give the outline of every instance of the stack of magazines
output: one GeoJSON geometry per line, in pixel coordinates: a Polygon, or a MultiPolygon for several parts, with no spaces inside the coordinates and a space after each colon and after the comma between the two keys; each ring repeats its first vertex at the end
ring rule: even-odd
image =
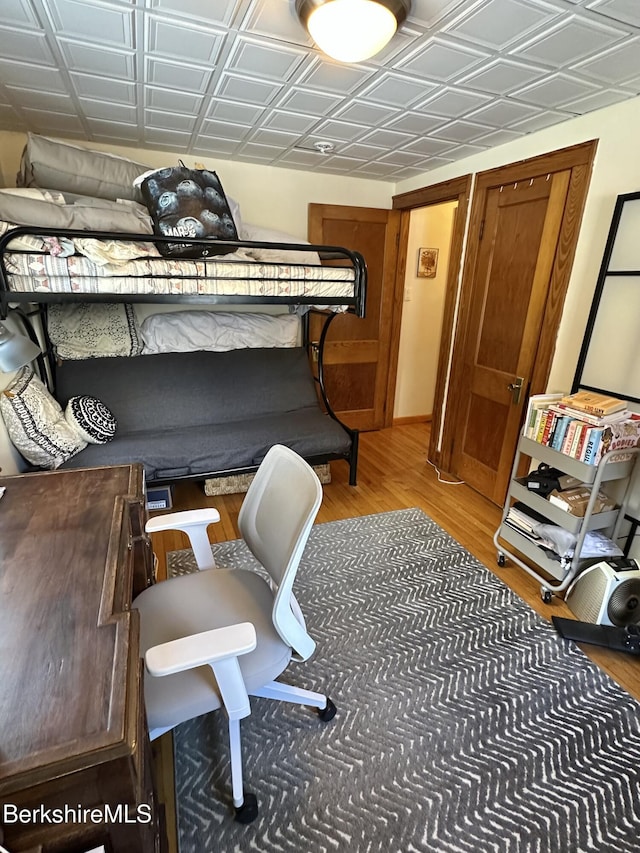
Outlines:
{"type": "Polygon", "coordinates": [[[505,521],[516,530],[529,538],[536,539],[540,539],[534,532],[536,526],[544,520],[533,511],[523,505],[518,503],[513,505],[508,512],[505,521]]]}
{"type": "Polygon", "coordinates": [[[510,507],[505,519],[505,523],[514,529],[523,536],[538,545],[548,550],[553,550],[553,542],[542,537],[538,531],[541,526],[547,523],[547,519],[522,503],[517,503],[510,507]]]}
{"type": "MultiPolygon", "coordinates": [[[[552,524],[543,516],[521,503],[516,503],[509,508],[504,522],[522,535],[549,553],[548,556],[559,560],[568,568],[569,561],[573,558],[578,537],[561,526],[552,524]]],[[[580,559],[595,558],[603,558],[613,556],[622,556],[623,552],[613,541],[600,531],[588,531],[585,536],[580,554],[580,559]]]]}

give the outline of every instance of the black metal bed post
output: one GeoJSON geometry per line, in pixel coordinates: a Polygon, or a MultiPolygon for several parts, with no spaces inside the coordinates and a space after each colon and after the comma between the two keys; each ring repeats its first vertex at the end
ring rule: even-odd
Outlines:
{"type": "Polygon", "coordinates": [[[10,291],[4,257],[6,249],[11,239],[11,232],[9,231],[0,237],[0,320],[4,320],[8,317],[10,291]]]}
{"type": "Polygon", "coordinates": [[[323,402],[329,415],[338,422],[342,423],[335,413],[328,399],[325,386],[324,377],[324,350],[327,334],[330,326],[336,315],[335,313],[331,313],[325,319],[317,345],[313,343],[310,345],[315,346],[317,354],[317,380],[320,390],[323,402]]]}
{"type": "Polygon", "coordinates": [[[337,416],[330,403],[327,396],[324,379],[324,348],[329,328],[337,313],[332,312],[326,318],[317,345],[317,371],[318,375],[316,379],[320,389],[322,399],[328,413],[347,433],[351,439],[351,449],[348,458],[350,468],[349,485],[353,486],[357,485],[357,467],[359,436],[359,432],[349,427],[337,416]]]}
{"type": "Polygon", "coordinates": [[[359,445],[359,430],[350,430],[351,434],[352,444],[349,459],[350,470],[349,477],[349,486],[357,486],[357,469],[359,445]]]}

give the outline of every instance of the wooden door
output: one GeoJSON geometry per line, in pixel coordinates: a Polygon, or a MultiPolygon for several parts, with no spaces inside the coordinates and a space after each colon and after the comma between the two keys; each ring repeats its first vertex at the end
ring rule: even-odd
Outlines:
{"type": "Polygon", "coordinates": [[[565,169],[505,185],[489,187],[483,194],[483,208],[470,301],[466,310],[466,332],[463,344],[463,366],[459,389],[458,422],[453,457],[454,473],[496,503],[502,503],[506,492],[515,447],[534,366],[569,187],[571,169],[565,169]]]}
{"type": "MultiPolygon", "coordinates": [[[[363,319],[347,314],[337,316],[331,323],[325,344],[324,373],[328,398],[335,412],[351,428],[362,430],[379,429],[387,424],[387,385],[389,377],[393,306],[400,223],[400,211],[333,205],[309,204],[308,238],[312,243],[339,246],[362,253],[367,265],[367,284],[366,315],[363,319]]],[[[318,340],[324,318],[312,316],[310,322],[310,340],[318,340]]]]}

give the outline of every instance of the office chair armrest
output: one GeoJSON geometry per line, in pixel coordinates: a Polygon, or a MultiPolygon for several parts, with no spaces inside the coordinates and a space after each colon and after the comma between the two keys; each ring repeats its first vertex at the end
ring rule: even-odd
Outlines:
{"type": "Polygon", "coordinates": [[[155,533],[166,530],[180,530],[188,536],[199,571],[216,567],[207,533],[208,526],[212,523],[220,521],[219,511],[212,507],[199,509],[183,511],[156,516],[147,520],[145,527],[147,533],[155,533]]]}
{"type": "Polygon", "coordinates": [[[209,664],[213,670],[226,712],[230,720],[238,720],[251,714],[249,699],[238,661],[238,656],[253,651],[257,643],[255,628],[251,623],[245,622],[192,635],[155,646],[146,651],[145,660],[147,669],[152,676],[165,676],[209,664]]]}
{"type": "Polygon", "coordinates": [[[174,529],[186,531],[189,527],[198,527],[204,524],[210,524],[220,521],[220,516],[218,511],[212,507],[175,512],[153,517],[148,519],[145,526],[146,532],[150,533],[174,529]]]}
{"type": "Polygon", "coordinates": [[[246,622],[202,632],[157,645],[148,649],[145,655],[146,668],[152,676],[161,677],[205,665],[211,665],[227,658],[233,658],[251,651],[256,647],[256,635],[254,626],[250,623],[246,622]]]}

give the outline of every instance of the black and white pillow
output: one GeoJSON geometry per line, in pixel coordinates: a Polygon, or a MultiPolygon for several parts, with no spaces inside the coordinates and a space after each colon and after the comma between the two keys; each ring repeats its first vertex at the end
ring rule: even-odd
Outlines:
{"type": "Polygon", "coordinates": [[[0,410],[11,441],[25,459],[34,465],[48,469],[55,469],[86,447],[87,443],[75,429],[67,423],[61,407],[34,373],[32,367],[26,366],[19,371],[9,385],[0,395],[0,410]]]}
{"type": "Polygon", "coordinates": [[[92,396],[84,395],[70,398],[65,411],[65,420],[84,441],[91,444],[102,444],[106,443],[114,438],[117,426],[117,420],[103,402],[92,396]]]}
{"type": "Polygon", "coordinates": [[[101,357],[134,356],[142,353],[142,342],[133,306],[128,303],[75,303],[60,305],[50,305],[49,310],[48,328],[50,339],[55,347],[57,356],[62,359],[81,359],[101,357]]]}

